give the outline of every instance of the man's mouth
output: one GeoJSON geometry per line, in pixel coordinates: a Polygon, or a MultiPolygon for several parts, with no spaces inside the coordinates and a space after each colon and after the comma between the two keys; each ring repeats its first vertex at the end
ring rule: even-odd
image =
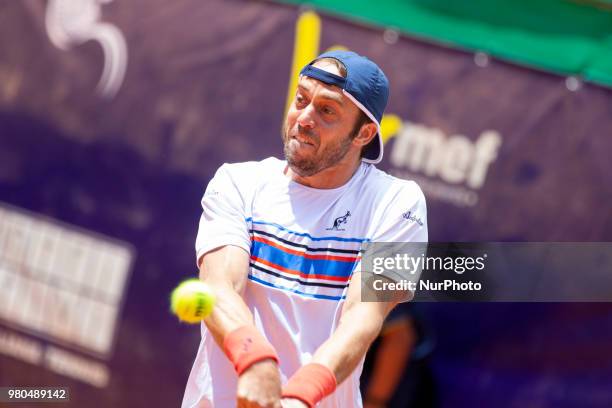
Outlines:
{"type": "Polygon", "coordinates": [[[299,142],[303,144],[308,144],[306,145],[315,146],[312,143],[302,137],[298,136],[294,136],[293,138],[299,142]]]}
{"type": "Polygon", "coordinates": [[[314,144],[308,140],[298,135],[299,136],[292,136],[292,139],[294,139],[302,145],[314,146],[314,144]]]}

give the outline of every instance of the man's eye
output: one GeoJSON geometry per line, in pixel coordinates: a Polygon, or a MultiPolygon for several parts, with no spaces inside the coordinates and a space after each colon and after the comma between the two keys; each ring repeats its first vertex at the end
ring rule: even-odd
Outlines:
{"type": "Polygon", "coordinates": [[[330,115],[336,113],[330,108],[326,107],[325,106],[322,110],[324,114],[330,115]]]}
{"type": "Polygon", "coordinates": [[[302,96],[298,95],[296,97],[296,104],[299,105],[303,104],[304,102],[304,98],[302,96]]]}

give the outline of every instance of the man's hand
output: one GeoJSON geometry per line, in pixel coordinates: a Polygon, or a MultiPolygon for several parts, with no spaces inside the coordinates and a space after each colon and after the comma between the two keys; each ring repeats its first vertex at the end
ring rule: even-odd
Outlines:
{"type": "Polygon", "coordinates": [[[281,399],[281,382],[278,367],[275,361],[268,359],[256,363],[244,371],[238,380],[237,391],[237,408],[281,408],[280,397],[281,399]]]}
{"type": "Polygon", "coordinates": [[[281,400],[282,408],[309,408],[306,404],[299,400],[294,398],[284,398],[281,400]]]}

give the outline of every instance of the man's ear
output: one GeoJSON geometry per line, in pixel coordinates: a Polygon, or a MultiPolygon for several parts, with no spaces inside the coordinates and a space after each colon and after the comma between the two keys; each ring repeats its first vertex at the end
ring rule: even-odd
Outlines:
{"type": "Polygon", "coordinates": [[[356,142],[362,147],[368,144],[376,135],[378,130],[376,124],[369,122],[369,123],[362,125],[357,135],[353,141],[356,142]]]}

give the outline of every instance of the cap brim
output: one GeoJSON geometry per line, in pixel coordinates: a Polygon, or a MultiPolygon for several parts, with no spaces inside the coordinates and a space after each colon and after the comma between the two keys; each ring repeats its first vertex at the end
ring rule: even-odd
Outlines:
{"type": "Polygon", "coordinates": [[[383,156],[383,143],[381,135],[380,124],[379,122],[369,110],[354,97],[354,96],[344,89],[343,90],[343,94],[347,96],[359,109],[365,113],[372,122],[376,124],[378,132],[374,139],[366,146],[364,154],[362,161],[373,164],[377,164],[382,160],[383,156]]]}
{"type": "Polygon", "coordinates": [[[376,164],[382,161],[383,155],[383,143],[382,138],[380,134],[380,129],[376,135],[374,139],[366,146],[363,154],[362,161],[373,164],[376,164]]]}

